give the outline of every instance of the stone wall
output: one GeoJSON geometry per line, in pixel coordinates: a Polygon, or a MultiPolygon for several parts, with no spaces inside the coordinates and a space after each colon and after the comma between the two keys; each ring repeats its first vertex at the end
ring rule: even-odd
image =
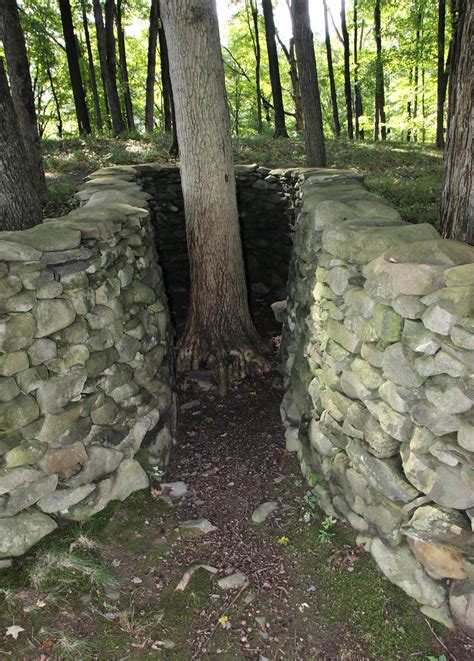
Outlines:
{"type": "Polygon", "coordinates": [[[110,500],[124,500],[131,492],[148,486],[148,477],[136,457],[146,453],[150,464],[163,466],[167,462],[175,421],[174,369],[172,351],[173,339],[160,267],[157,262],[147,202],[149,197],[135,182],[136,173],[132,168],[118,167],[96,172],[78,194],[82,207],[64,217],[21,232],[0,233],[0,566],[9,564],[9,557],[21,555],[46,534],[54,530],[59,519],[84,520],[104,508],[110,500]]]}
{"type": "Polygon", "coordinates": [[[288,449],[298,452],[302,470],[327,514],[347,520],[359,533],[358,541],[366,546],[385,575],[419,602],[424,613],[449,625],[453,621],[474,636],[474,422],[472,405],[474,398],[474,248],[455,241],[441,240],[432,225],[403,223],[396,211],[365,189],[360,176],[316,170],[306,173],[289,277],[288,307],[283,344],[286,392],[281,408],[288,449]]]}

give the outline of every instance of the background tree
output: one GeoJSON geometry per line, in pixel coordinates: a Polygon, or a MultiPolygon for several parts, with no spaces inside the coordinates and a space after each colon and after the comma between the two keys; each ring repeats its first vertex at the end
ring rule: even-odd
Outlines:
{"type": "Polygon", "coordinates": [[[445,71],[445,64],[444,60],[445,54],[445,27],[446,5],[445,0],[438,0],[438,38],[437,61],[437,106],[436,129],[436,144],[438,148],[443,149],[445,144],[444,135],[444,108],[446,91],[446,87],[444,79],[445,71]]]}
{"type": "Polygon", "coordinates": [[[453,41],[449,95],[449,109],[446,151],[446,165],[441,210],[441,223],[440,228],[442,236],[474,244],[474,208],[472,154],[473,136],[472,107],[472,92],[474,88],[474,70],[472,58],[473,11],[472,0],[459,0],[459,17],[453,41]]]}
{"type": "Polygon", "coordinates": [[[3,0],[0,4],[0,37],[3,43],[7,60],[13,103],[22,138],[31,167],[31,174],[38,195],[43,203],[47,200],[47,190],[44,172],[40,141],[38,131],[31,77],[23,32],[20,22],[16,0],[3,0]]]}
{"type": "Polygon", "coordinates": [[[69,0],[59,0],[59,4],[67,56],[71,85],[73,93],[79,132],[85,134],[91,134],[91,128],[89,116],[81,74],[77,45],[75,36],[70,4],[69,0]]]}
{"type": "Polygon", "coordinates": [[[110,53],[110,32],[111,20],[113,25],[113,18],[114,14],[113,7],[109,4],[109,39],[107,39],[100,0],[93,0],[93,5],[96,28],[97,42],[102,76],[109,106],[111,115],[113,130],[116,136],[124,133],[125,127],[121,112],[120,103],[116,84],[116,80],[114,67],[115,57],[115,43],[114,39],[113,53],[110,53]],[[112,61],[108,58],[112,57],[112,61]]]}
{"type": "Polygon", "coordinates": [[[117,30],[117,37],[119,52],[119,58],[122,88],[124,100],[125,112],[127,120],[127,124],[129,131],[133,131],[135,127],[133,110],[128,71],[127,59],[125,41],[125,37],[122,19],[122,0],[117,0],[115,15],[117,30]]]}
{"type": "Polygon", "coordinates": [[[338,107],[336,86],[335,82],[333,62],[331,42],[329,30],[328,12],[328,8],[326,0],[323,0],[325,32],[325,40],[327,60],[328,72],[330,88],[332,112],[334,127],[334,134],[339,137],[341,132],[338,107]]]}
{"type": "Polygon", "coordinates": [[[22,230],[42,222],[42,210],[29,161],[21,135],[20,130],[9,89],[2,59],[0,57],[0,230],[22,230]]]}
{"type": "Polygon", "coordinates": [[[291,15],[300,83],[304,118],[304,134],[307,162],[309,166],[326,167],[326,157],[319,88],[312,33],[310,23],[308,5],[308,0],[291,0],[291,15]]]}
{"type": "Polygon", "coordinates": [[[278,56],[275,38],[275,29],[272,4],[271,0],[262,0],[262,5],[265,24],[265,30],[272,94],[274,108],[275,128],[274,137],[288,137],[286,127],[281,84],[278,56]]]}
{"type": "Polygon", "coordinates": [[[149,23],[148,51],[147,56],[146,96],[145,113],[145,130],[151,133],[154,129],[154,99],[156,64],[156,55],[158,31],[159,9],[158,0],[152,0],[151,3],[149,23]]]}
{"type": "Polygon", "coordinates": [[[346,107],[347,130],[349,139],[353,139],[354,135],[352,103],[351,80],[350,49],[350,43],[346,20],[346,13],[345,0],[341,0],[341,8],[340,12],[341,22],[341,29],[344,52],[344,88],[346,107]]]}
{"type": "Polygon", "coordinates": [[[162,0],[161,9],[170,55],[170,64],[176,111],[178,134],[181,152],[181,174],[186,220],[186,228],[191,274],[191,304],[184,332],[178,346],[177,367],[182,370],[197,369],[206,363],[216,372],[220,393],[224,395],[230,382],[266,365],[260,354],[263,344],[255,329],[249,313],[238,218],[231,138],[216,10],[213,0],[162,0]]]}
{"type": "Polygon", "coordinates": [[[384,72],[382,56],[381,17],[381,13],[380,0],[375,0],[374,21],[374,31],[376,46],[375,90],[374,136],[374,140],[379,140],[379,134],[384,141],[387,133],[386,125],[385,102],[384,77],[384,72]]]}
{"type": "MultiPolygon", "coordinates": [[[[91,87],[94,104],[96,127],[100,134],[102,132],[103,126],[102,114],[98,89],[91,41],[88,21],[86,4],[85,0],[81,0],[82,22],[86,44],[88,59],[89,79],[91,87]]],[[[53,89],[52,77],[50,77],[51,85],[53,89]]],[[[50,71],[49,72],[49,76],[51,76],[50,71]]]]}
{"type": "Polygon", "coordinates": [[[358,0],[353,0],[353,48],[354,70],[354,104],[355,126],[355,135],[356,139],[364,139],[364,129],[360,127],[360,119],[363,114],[363,102],[361,90],[361,85],[359,77],[359,42],[359,29],[358,20],[359,16],[358,11],[358,0]]]}

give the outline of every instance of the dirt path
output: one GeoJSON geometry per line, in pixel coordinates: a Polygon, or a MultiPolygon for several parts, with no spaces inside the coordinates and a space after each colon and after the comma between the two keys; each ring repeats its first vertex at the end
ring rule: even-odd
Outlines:
{"type": "MultiPolygon", "coordinates": [[[[63,527],[11,570],[0,574],[0,659],[155,659],[189,661],[196,659],[243,659],[309,661],[324,659],[417,659],[428,661],[473,659],[474,650],[466,638],[427,621],[407,596],[383,578],[349,529],[325,516],[301,478],[296,458],[285,450],[279,411],[282,381],[277,371],[234,388],[225,400],[219,399],[207,376],[180,379],[178,443],[167,472],[148,490],[136,494],[120,505],[113,504],[87,524],[63,527]],[[184,521],[206,519],[217,529],[202,536],[191,535],[180,527],[184,521]],[[186,492],[181,498],[170,499],[160,482],[185,482],[186,492]],[[263,523],[252,522],[253,510],[269,501],[278,505],[263,523]],[[241,586],[226,590],[219,587],[219,579],[243,573],[241,586]],[[208,566],[195,572],[183,591],[175,589],[188,571],[199,565],[208,566]],[[10,626],[22,627],[17,639],[7,633],[10,626]]],[[[264,317],[264,328],[271,334],[271,319],[264,317]]]]}

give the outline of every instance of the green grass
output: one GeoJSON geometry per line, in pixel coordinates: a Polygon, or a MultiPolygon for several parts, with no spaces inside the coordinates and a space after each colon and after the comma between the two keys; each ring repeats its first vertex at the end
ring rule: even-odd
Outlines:
{"type": "MultiPolygon", "coordinates": [[[[419,659],[426,659],[433,655],[433,639],[425,620],[413,601],[400,589],[389,582],[377,568],[370,555],[364,552],[352,561],[344,561],[344,557],[349,557],[355,547],[354,534],[340,525],[332,527],[330,544],[322,543],[319,526],[307,525],[291,536],[291,544],[287,547],[290,554],[295,549],[303,553],[305,571],[313,574],[318,593],[322,596],[319,603],[327,622],[344,623],[354,631],[354,638],[364,641],[367,652],[372,659],[407,659],[412,655],[419,659]]],[[[432,622],[433,629],[442,634],[444,630],[442,626],[432,622]]]]}
{"type": "MultiPolygon", "coordinates": [[[[436,226],[438,222],[443,170],[442,153],[431,144],[354,142],[345,140],[326,139],[328,167],[347,168],[366,173],[366,182],[370,190],[383,196],[387,201],[398,209],[405,220],[414,223],[428,222],[436,226]]],[[[169,136],[158,135],[151,138],[135,139],[77,139],[60,142],[51,140],[44,142],[45,166],[49,176],[50,201],[47,207],[48,215],[60,215],[68,212],[74,205],[73,193],[87,174],[100,167],[116,164],[133,164],[149,162],[169,163],[169,136]]],[[[237,163],[255,163],[269,167],[300,167],[305,165],[304,146],[301,137],[285,140],[262,136],[248,138],[234,137],[234,158],[237,163]]]]}

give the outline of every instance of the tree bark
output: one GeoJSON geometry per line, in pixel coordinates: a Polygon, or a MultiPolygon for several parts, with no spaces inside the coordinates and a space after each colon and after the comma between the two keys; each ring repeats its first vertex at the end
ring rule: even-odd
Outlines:
{"type": "Polygon", "coordinates": [[[350,46],[346,20],[345,0],[341,0],[341,10],[340,14],[341,18],[341,28],[343,41],[344,55],[344,86],[346,105],[346,111],[348,135],[349,139],[353,140],[354,134],[353,122],[352,101],[350,68],[350,46]]]}
{"type": "Polygon", "coordinates": [[[115,13],[117,29],[117,37],[119,52],[119,58],[122,86],[127,124],[129,131],[133,131],[135,127],[132,102],[129,82],[128,69],[126,54],[125,37],[122,19],[122,0],[117,0],[116,11],[115,13]]]}
{"type": "Polygon", "coordinates": [[[274,138],[280,137],[287,138],[288,136],[286,128],[282,91],[277,50],[275,36],[275,29],[272,4],[271,0],[262,0],[263,13],[265,24],[265,31],[271,84],[274,110],[275,125],[274,138]]]}
{"type": "Polygon", "coordinates": [[[375,102],[374,136],[374,140],[379,140],[379,135],[384,141],[386,138],[386,123],[385,106],[384,83],[384,76],[382,54],[381,23],[381,17],[380,0],[376,0],[374,15],[374,30],[376,46],[376,79],[375,102]]]}
{"type": "Polygon", "coordinates": [[[474,206],[472,156],[473,127],[472,118],[472,91],[474,87],[474,71],[472,59],[472,51],[473,11],[472,0],[459,0],[459,12],[456,33],[453,38],[450,87],[449,96],[448,125],[445,162],[446,162],[444,184],[441,203],[441,215],[440,232],[443,237],[463,241],[474,245],[474,206]]]}
{"type": "Polygon", "coordinates": [[[354,0],[353,12],[354,30],[354,36],[353,40],[354,48],[354,99],[355,121],[355,135],[356,139],[364,139],[364,130],[360,128],[360,118],[363,114],[363,104],[359,76],[359,71],[358,56],[359,52],[358,43],[358,0],[354,0]]]}
{"type": "Polygon", "coordinates": [[[104,84],[111,115],[114,134],[119,135],[123,133],[125,128],[121,112],[120,104],[113,67],[113,63],[109,62],[107,50],[107,40],[100,0],[93,0],[94,15],[96,27],[97,38],[102,77],[104,84]]]}
{"type": "Polygon", "coordinates": [[[96,124],[97,129],[101,134],[103,127],[102,115],[98,90],[92,49],[91,44],[89,27],[85,1],[81,0],[82,18],[84,32],[88,57],[88,62],[89,76],[93,98],[96,124]]]}
{"type": "Polygon", "coordinates": [[[174,126],[173,121],[173,114],[172,107],[173,103],[172,98],[173,95],[172,90],[170,75],[168,51],[166,37],[161,18],[160,11],[160,1],[159,4],[159,26],[158,31],[160,55],[161,76],[163,100],[164,128],[167,133],[171,132],[174,126]]]}
{"type": "Polygon", "coordinates": [[[69,0],[59,0],[59,4],[67,57],[69,71],[79,131],[82,134],[90,134],[91,130],[90,121],[80,69],[78,51],[75,37],[70,4],[69,0]]]}
{"type": "Polygon", "coordinates": [[[334,133],[338,138],[341,133],[337,98],[337,94],[334,73],[331,42],[329,32],[328,9],[326,0],[323,0],[325,31],[325,39],[326,49],[330,87],[332,110],[334,129],[334,133]]]}
{"type": "Polygon", "coordinates": [[[158,21],[159,13],[158,0],[151,0],[148,47],[147,62],[146,92],[145,113],[145,128],[147,132],[153,132],[154,128],[154,93],[156,65],[156,55],[158,32],[158,21]]]}
{"type": "Polygon", "coordinates": [[[19,125],[10,93],[2,60],[0,57],[0,230],[23,230],[42,222],[42,214],[40,198],[38,196],[26,150],[20,132],[19,125]]]}
{"type": "Polygon", "coordinates": [[[291,0],[291,15],[300,83],[304,118],[304,134],[307,160],[308,166],[326,167],[326,157],[319,88],[313,41],[313,36],[310,25],[308,5],[308,0],[291,0]]]}
{"type": "Polygon", "coordinates": [[[43,203],[47,198],[47,190],[44,172],[43,160],[35,110],[35,104],[31,78],[23,31],[21,27],[16,0],[1,0],[0,5],[0,38],[2,39],[8,66],[12,98],[27,156],[31,163],[31,172],[38,195],[43,203]]]}
{"type": "Polygon", "coordinates": [[[259,37],[258,16],[258,11],[257,0],[248,0],[248,5],[246,1],[247,21],[248,25],[253,47],[255,60],[255,81],[256,89],[257,111],[257,132],[261,134],[263,129],[262,116],[261,71],[261,53],[259,37]],[[252,17],[253,27],[253,31],[250,22],[248,12],[248,6],[249,4],[252,17]]]}
{"type": "Polygon", "coordinates": [[[445,144],[444,135],[444,108],[446,92],[444,52],[445,50],[445,26],[446,4],[446,0],[438,0],[438,40],[437,63],[437,108],[436,131],[436,145],[439,149],[443,149],[445,144]]]}
{"type": "Polygon", "coordinates": [[[187,239],[191,273],[191,304],[183,336],[178,345],[177,365],[180,370],[198,369],[206,363],[215,371],[221,395],[225,395],[230,381],[268,366],[261,354],[263,344],[256,331],[249,313],[239,226],[229,115],[227,104],[216,8],[213,0],[162,0],[161,9],[170,55],[170,63],[181,155],[181,174],[186,220],[187,239]]]}

